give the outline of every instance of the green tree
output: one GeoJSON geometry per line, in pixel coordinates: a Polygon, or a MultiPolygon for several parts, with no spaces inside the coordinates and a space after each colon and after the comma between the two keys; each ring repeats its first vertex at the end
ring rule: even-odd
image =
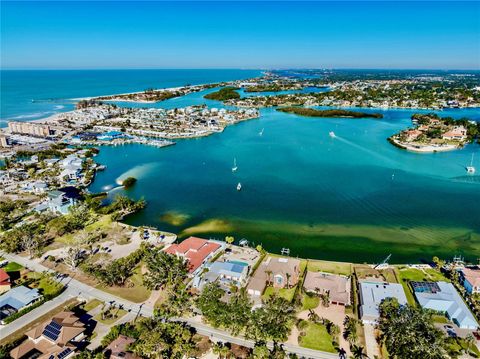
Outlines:
{"type": "Polygon", "coordinates": [[[261,343],[256,343],[253,350],[253,357],[256,359],[270,359],[270,352],[268,348],[264,342],[259,342],[261,343]]]}
{"type": "Polygon", "coordinates": [[[271,340],[281,342],[286,340],[290,331],[291,326],[295,317],[295,313],[294,306],[289,302],[283,298],[273,294],[267,301],[264,306],[256,310],[252,314],[252,324],[251,329],[247,334],[258,340],[271,340]]]}
{"type": "Polygon", "coordinates": [[[143,357],[150,358],[181,359],[185,357],[189,357],[195,349],[196,345],[193,337],[194,333],[191,328],[184,324],[176,322],[163,322],[157,319],[149,318],[141,322],[140,329],[140,334],[138,339],[133,345],[133,352],[143,357]]]}
{"type": "Polygon", "coordinates": [[[225,325],[227,322],[230,314],[228,304],[221,300],[225,293],[221,288],[217,282],[213,282],[206,285],[203,289],[201,295],[197,298],[196,302],[197,306],[200,310],[206,321],[215,327],[219,327],[225,325]]]}
{"type": "Polygon", "coordinates": [[[183,283],[187,276],[188,272],[188,264],[183,258],[173,255],[167,253],[158,248],[149,250],[144,260],[148,271],[144,276],[144,284],[150,289],[157,290],[164,287],[175,287],[180,284],[183,283]]]}
{"type": "Polygon", "coordinates": [[[218,358],[221,359],[228,358],[230,355],[230,349],[226,344],[219,342],[213,344],[212,350],[214,354],[218,355],[218,358]]]}
{"type": "Polygon", "coordinates": [[[352,345],[351,347],[351,351],[354,359],[368,359],[368,357],[366,353],[364,351],[364,347],[357,345],[352,345]]]}
{"type": "Polygon", "coordinates": [[[380,307],[380,318],[378,324],[378,328],[381,332],[380,339],[381,343],[384,344],[391,358],[411,358],[442,359],[448,357],[447,350],[445,346],[446,340],[445,335],[433,325],[432,314],[420,308],[413,307],[409,305],[400,306],[397,300],[389,298],[383,301],[380,307]]]}
{"type": "Polygon", "coordinates": [[[239,291],[232,295],[228,304],[228,308],[229,316],[226,317],[227,321],[226,326],[230,329],[231,333],[235,336],[242,332],[244,330],[248,328],[251,323],[251,314],[253,305],[244,287],[239,290],[239,291]]]}

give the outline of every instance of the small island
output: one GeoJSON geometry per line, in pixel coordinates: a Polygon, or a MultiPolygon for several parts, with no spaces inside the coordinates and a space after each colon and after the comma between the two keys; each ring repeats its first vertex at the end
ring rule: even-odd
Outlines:
{"type": "Polygon", "coordinates": [[[215,100],[219,101],[223,101],[235,99],[240,99],[240,95],[236,90],[240,89],[236,87],[231,87],[229,86],[208,94],[203,97],[206,99],[215,100]]]}
{"type": "Polygon", "coordinates": [[[290,82],[292,83],[261,83],[254,85],[248,86],[245,88],[245,92],[249,93],[256,92],[276,92],[292,90],[302,90],[303,86],[301,84],[294,82],[290,82]]]}
{"type": "Polygon", "coordinates": [[[122,181],[122,186],[126,189],[128,189],[132,187],[137,181],[137,179],[133,177],[128,177],[122,181]]]}
{"type": "Polygon", "coordinates": [[[472,142],[480,133],[480,124],[465,118],[457,120],[450,117],[440,117],[433,113],[428,114],[414,114],[412,117],[413,128],[409,128],[398,133],[388,138],[389,142],[400,148],[416,152],[437,152],[453,150],[462,147],[468,142],[472,142]]]}
{"type": "Polygon", "coordinates": [[[383,114],[379,113],[369,113],[354,111],[337,109],[327,110],[319,110],[310,108],[298,107],[291,106],[287,107],[278,108],[277,111],[294,114],[302,116],[313,117],[328,117],[351,118],[383,118],[383,114]]]}

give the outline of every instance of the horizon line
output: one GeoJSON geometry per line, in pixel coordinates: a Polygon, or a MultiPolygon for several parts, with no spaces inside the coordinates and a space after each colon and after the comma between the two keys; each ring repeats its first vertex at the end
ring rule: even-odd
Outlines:
{"type": "Polygon", "coordinates": [[[104,71],[105,70],[231,70],[254,71],[252,70],[263,71],[290,70],[360,70],[379,70],[402,71],[410,70],[411,71],[476,71],[480,72],[480,68],[437,68],[407,67],[403,68],[399,67],[337,67],[296,67],[248,67],[244,68],[240,67],[171,67],[90,67],[78,68],[74,67],[70,68],[26,67],[14,67],[0,68],[0,71],[75,71],[98,70],[104,71]]]}

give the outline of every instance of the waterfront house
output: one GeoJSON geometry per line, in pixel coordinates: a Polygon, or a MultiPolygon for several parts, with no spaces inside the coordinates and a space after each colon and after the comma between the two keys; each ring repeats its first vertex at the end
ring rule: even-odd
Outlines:
{"type": "Polygon", "coordinates": [[[0,322],[9,316],[22,309],[31,305],[37,301],[42,297],[39,293],[37,289],[31,289],[24,286],[18,286],[8,291],[0,296],[0,322]]]}
{"type": "Polygon", "coordinates": [[[61,161],[60,161],[59,165],[61,172],[59,176],[60,180],[70,181],[71,180],[77,180],[80,176],[82,169],[83,160],[76,155],[75,154],[71,154],[61,161]]]}
{"type": "Polygon", "coordinates": [[[2,269],[0,269],[0,294],[1,294],[10,290],[11,286],[11,282],[10,277],[7,272],[6,272],[2,269]]]}
{"type": "Polygon", "coordinates": [[[9,352],[13,359],[28,358],[51,359],[49,358],[65,359],[73,357],[77,349],[77,345],[83,341],[85,337],[85,326],[73,312],[61,312],[49,320],[41,324],[26,332],[27,339],[9,352]]]}
{"type": "Polygon", "coordinates": [[[467,137],[467,131],[465,127],[461,126],[457,126],[455,127],[449,131],[445,132],[442,136],[443,139],[450,140],[465,140],[467,137]]]}
{"type": "Polygon", "coordinates": [[[463,285],[468,293],[471,294],[480,293],[480,269],[463,268],[460,272],[460,274],[463,285]]]}
{"type": "Polygon", "coordinates": [[[193,276],[199,273],[204,264],[224,248],[225,244],[222,242],[213,241],[195,237],[190,237],[179,244],[173,244],[165,250],[165,252],[182,257],[189,263],[189,273],[193,276]]]}
{"type": "Polygon", "coordinates": [[[407,299],[402,285],[395,283],[380,282],[360,281],[359,286],[360,304],[360,316],[363,323],[368,324],[374,324],[379,317],[379,306],[384,299],[389,298],[395,298],[400,305],[407,305],[407,299]]]}
{"type": "Polygon", "coordinates": [[[227,290],[233,285],[240,287],[244,285],[249,271],[249,267],[247,263],[233,261],[217,262],[219,261],[205,265],[206,272],[202,275],[195,278],[194,282],[194,286],[198,288],[203,288],[203,286],[209,283],[217,281],[223,288],[227,290]]]}
{"type": "Polygon", "coordinates": [[[300,262],[298,259],[281,257],[274,257],[268,256],[259,266],[250,280],[247,286],[247,291],[251,296],[256,297],[261,296],[266,286],[270,283],[275,288],[282,288],[295,286],[298,282],[300,271],[300,262]]]}
{"type": "Polygon", "coordinates": [[[420,136],[421,136],[423,132],[419,130],[415,129],[411,129],[404,132],[404,133],[406,137],[406,141],[411,141],[415,140],[420,136]]]}
{"type": "Polygon", "coordinates": [[[459,294],[451,283],[443,282],[410,282],[418,302],[423,308],[444,314],[460,328],[465,329],[477,329],[478,324],[472,314],[459,294]]]}
{"type": "Polygon", "coordinates": [[[328,294],[330,303],[342,305],[350,305],[351,301],[350,298],[351,286],[351,282],[349,277],[327,273],[307,271],[303,286],[306,292],[317,294],[328,294]]]}

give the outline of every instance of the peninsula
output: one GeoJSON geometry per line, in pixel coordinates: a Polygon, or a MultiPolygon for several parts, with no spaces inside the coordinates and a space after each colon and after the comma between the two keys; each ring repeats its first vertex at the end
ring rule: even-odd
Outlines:
{"type": "Polygon", "coordinates": [[[412,117],[413,128],[406,129],[388,138],[391,143],[396,146],[410,151],[423,153],[434,152],[448,151],[463,147],[468,142],[473,141],[480,132],[480,123],[466,119],[455,120],[449,117],[443,117],[433,114],[414,114],[412,117]]]}

